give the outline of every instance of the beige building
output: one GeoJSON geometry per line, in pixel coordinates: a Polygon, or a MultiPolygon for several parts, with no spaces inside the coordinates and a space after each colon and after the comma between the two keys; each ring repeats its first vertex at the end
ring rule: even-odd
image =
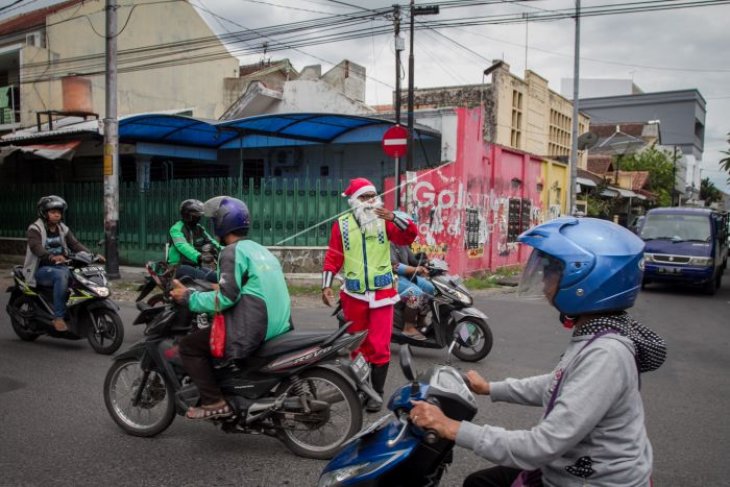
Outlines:
{"type": "MultiPolygon", "coordinates": [[[[513,148],[560,162],[568,162],[571,146],[572,114],[572,102],[549,88],[547,80],[530,70],[526,71],[524,80],[511,73],[509,65],[503,62],[492,74],[492,83],[485,84],[419,89],[414,90],[414,109],[462,106],[477,106],[483,102],[485,109],[484,129],[486,141],[513,148]]],[[[589,119],[580,114],[578,129],[579,135],[588,131],[589,119]]],[[[582,168],[586,167],[586,154],[580,154],[578,164],[582,168]]],[[[403,101],[407,94],[403,92],[403,101]]]]}
{"type": "MultiPolygon", "coordinates": [[[[0,109],[0,131],[37,124],[37,114],[50,118],[63,115],[55,112],[71,112],[105,117],[105,0],[71,0],[66,2],[13,17],[0,23],[0,109]]],[[[238,77],[239,63],[188,2],[158,2],[154,0],[118,0],[118,116],[142,112],[172,110],[185,110],[197,117],[218,118],[227,108],[224,85],[224,78],[238,77]]]]}

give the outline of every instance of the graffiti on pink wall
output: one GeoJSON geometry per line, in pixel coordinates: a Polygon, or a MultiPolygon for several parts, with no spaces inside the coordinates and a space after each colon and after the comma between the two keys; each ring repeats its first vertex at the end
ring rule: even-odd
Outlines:
{"type": "MultiPolygon", "coordinates": [[[[498,146],[470,141],[467,148],[466,135],[481,131],[481,116],[474,116],[475,110],[459,109],[458,114],[458,134],[459,148],[456,161],[433,169],[422,170],[408,178],[401,206],[418,221],[419,236],[413,250],[426,252],[430,257],[446,259],[453,273],[465,274],[523,263],[528,253],[517,242],[517,236],[529,227],[542,222],[544,215],[537,183],[540,179],[542,161],[534,156],[498,146]]],[[[386,190],[393,187],[393,180],[386,181],[386,190]]]]}

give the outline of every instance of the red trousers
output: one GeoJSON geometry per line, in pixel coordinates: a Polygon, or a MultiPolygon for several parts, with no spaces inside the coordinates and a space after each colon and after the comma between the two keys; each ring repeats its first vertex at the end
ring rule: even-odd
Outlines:
{"type": "Polygon", "coordinates": [[[370,308],[369,303],[365,301],[359,300],[341,292],[340,297],[344,314],[346,320],[355,322],[349,328],[350,333],[368,329],[367,336],[355,353],[361,352],[368,363],[376,365],[388,364],[390,360],[390,341],[392,333],[393,319],[393,304],[377,308],[370,308]]]}

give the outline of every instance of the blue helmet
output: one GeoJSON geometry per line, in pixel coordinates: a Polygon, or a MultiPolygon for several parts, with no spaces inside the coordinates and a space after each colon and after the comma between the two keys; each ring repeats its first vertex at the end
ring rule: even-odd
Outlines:
{"type": "Polygon", "coordinates": [[[599,219],[566,217],[556,219],[529,229],[518,237],[518,241],[534,248],[531,262],[542,262],[544,266],[527,264],[523,279],[531,268],[546,273],[557,268],[562,272],[552,304],[563,314],[573,316],[590,313],[624,310],[633,306],[640,288],[643,274],[643,258],[644,242],[629,230],[611,222],[599,219]]]}
{"type": "Polygon", "coordinates": [[[212,221],[215,235],[221,238],[230,233],[237,230],[242,230],[247,231],[250,225],[250,216],[249,211],[245,203],[238,199],[227,196],[219,196],[207,200],[204,205],[204,212],[212,221]]]}

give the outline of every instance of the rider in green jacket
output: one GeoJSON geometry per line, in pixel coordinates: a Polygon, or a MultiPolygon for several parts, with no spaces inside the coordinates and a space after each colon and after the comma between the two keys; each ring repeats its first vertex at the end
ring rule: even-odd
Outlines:
{"type": "Polygon", "coordinates": [[[170,266],[177,266],[176,277],[188,276],[194,279],[206,280],[213,283],[217,282],[217,276],[213,267],[216,261],[216,257],[221,249],[220,244],[211,237],[203,226],[199,223],[203,214],[203,203],[195,199],[189,199],[182,202],[180,208],[181,219],[170,228],[168,238],[170,244],[168,253],[167,262],[170,266]]]}
{"type": "MultiPolygon", "coordinates": [[[[258,243],[245,239],[250,223],[249,213],[245,203],[237,199],[223,196],[214,198],[205,203],[205,213],[212,218],[215,233],[226,245],[221,252],[219,262],[219,286],[217,290],[193,293],[176,280],[171,296],[177,303],[186,303],[192,312],[212,314],[217,311],[222,311],[226,325],[225,359],[241,360],[249,356],[266,341],[287,332],[292,328],[290,320],[290,298],[281,265],[274,255],[258,243]]],[[[180,352],[185,369],[200,391],[200,407],[190,408],[187,414],[188,419],[206,419],[231,415],[231,410],[223,397],[214,377],[210,356],[210,327],[190,333],[180,341],[180,352]]]]}

